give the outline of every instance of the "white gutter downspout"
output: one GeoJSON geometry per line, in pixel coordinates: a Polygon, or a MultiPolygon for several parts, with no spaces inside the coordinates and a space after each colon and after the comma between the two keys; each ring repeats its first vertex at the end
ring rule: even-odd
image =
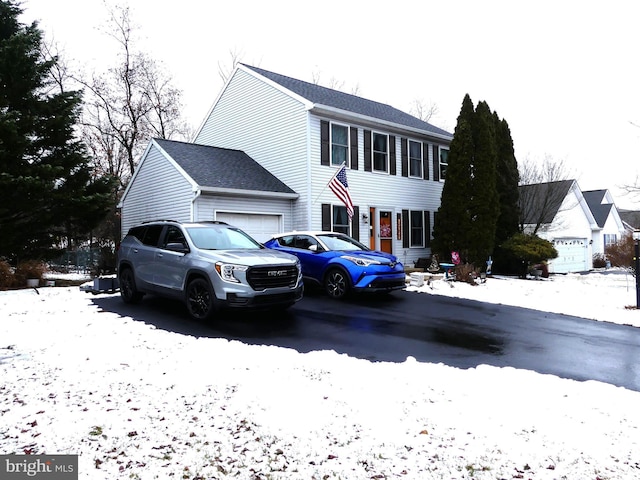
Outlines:
{"type": "Polygon", "coordinates": [[[307,121],[306,144],[307,153],[306,151],[307,185],[307,204],[306,225],[300,228],[307,229],[307,230],[312,229],[312,197],[313,199],[312,191],[311,168],[311,141],[310,137],[311,133],[311,114],[309,110],[307,110],[307,121]]]}
{"type": "Polygon", "coordinates": [[[202,191],[200,187],[197,187],[194,191],[194,196],[192,200],[191,209],[191,221],[197,221],[195,217],[195,204],[197,200],[201,195],[202,191]]]}

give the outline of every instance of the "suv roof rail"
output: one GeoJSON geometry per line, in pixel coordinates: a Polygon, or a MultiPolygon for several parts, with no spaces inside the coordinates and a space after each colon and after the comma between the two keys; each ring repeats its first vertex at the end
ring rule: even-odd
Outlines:
{"type": "Polygon", "coordinates": [[[181,222],[169,219],[155,219],[157,220],[153,220],[145,221],[141,222],[141,224],[155,223],[160,222],[164,222],[181,223],[181,222]]]}
{"type": "Polygon", "coordinates": [[[215,224],[228,225],[228,223],[223,221],[215,220],[207,220],[203,221],[200,221],[195,223],[211,224],[215,224]]]}

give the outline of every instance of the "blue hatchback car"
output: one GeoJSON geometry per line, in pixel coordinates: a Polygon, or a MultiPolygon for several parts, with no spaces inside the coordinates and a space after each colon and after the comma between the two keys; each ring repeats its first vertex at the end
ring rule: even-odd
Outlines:
{"type": "Polygon", "coordinates": [[[330,297],[339,299],[351,292],[369,292],[390,291],[404,288],[406,284],[406,277],[402,263],[393,255],[378,251],[374,251],[352,238],[342,233],[332,232],[301,231],[278,234],[263,244],[267,247],[296,255],[300,261],[304,280],[320,284],[330,297]]]}

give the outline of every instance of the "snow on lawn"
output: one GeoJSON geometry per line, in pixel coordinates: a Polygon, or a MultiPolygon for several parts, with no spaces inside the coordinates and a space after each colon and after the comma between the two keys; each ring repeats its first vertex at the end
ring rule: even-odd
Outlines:
{"type": "MultiPolygon", "coordinates": [[[[419,479],[631,479],[640,477],[640,393],[598,382],[578,382],[518,369],[483,366],[466,370],[440,364],[420,363],[411,358],[401,363],[371,362],[328,351],[305,353],[273,346],[255,346],[217,338],[202,338],[170,332],[96,307],[93,297],[73,286],[0,292],[0,454],[79,454],[80,479],[225,479],[373,479],[392,478],[419,479]]],[[[624,274],[565,275],[539,281],[492,278],[478,287],[456,282],[452,288],[442,280],[408,290],[523,306],[607,321],[640,325],[640,311],[624,308],[635,303],[634,279],[624,274]]]]}

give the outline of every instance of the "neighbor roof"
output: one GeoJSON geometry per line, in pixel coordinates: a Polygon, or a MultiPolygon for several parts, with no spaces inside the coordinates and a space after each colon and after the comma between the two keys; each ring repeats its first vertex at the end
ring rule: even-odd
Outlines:
{"type": "Polygon", "coordinates": [[[635,229],[640,229],[640,211],[624,210],[619,210],[619,214],[622,220],[630,226],[635,229]]]}
{"type": "Polygon", "coordinates": [[[607,203],[601,203],[605,197],[607,190],[594,190],[592,191],[582,191],[583,195],[594,217],[598,226],[602,228],[605,224],[613,206],[613,204],[607,203]]]}
{"type": "Polygon", "coordinates": [[[295,192],[254,160],[243,151],[161,139],[153,139],[197,184],[202,187],[272,192],[291,194],[295,194],[295,192]]]}
{"type": "Polygon", "coordinates": [[[560,180],[560,181],[532,184],[519,186],[519,190],[520,200],[524,224],[547,224],[552,223],[571,187],[575,180],[560,180]]]}
{"type": "Polygon", "coordinates": [[[320,106],[326,106],[369,117],[382,120],[403,126],[426,131],[441,136],[452,137],[452,134],[386,104],[365,99],[361,97],[289,77],[245,64],[240,65],[261,75],[309,101],[320,106]]]}

